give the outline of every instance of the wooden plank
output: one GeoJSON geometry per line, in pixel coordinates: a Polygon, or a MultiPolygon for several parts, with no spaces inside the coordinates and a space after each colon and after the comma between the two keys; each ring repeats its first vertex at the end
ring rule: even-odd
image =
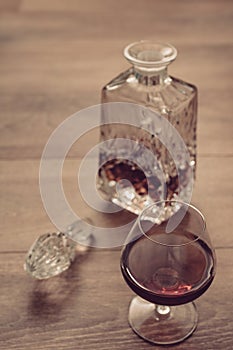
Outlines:
{"type": "MultiPolygon", "coordinates": [[[[0,132],[0,159],[17,159],[40,158],[44,147],[53,131],[67,118],[74,113],[88,107],[99,103],[100,97],[100,91],[97,89],[91,93],[90,91],[82,91],[77,94],[70,94],[45,96],[19,94],[11,96],[0,96],[1,109],[0,114],[1,125],[0,132]]],[[[200,100],[197,135],[198,155],[200,157],[208,155],[218,155],[222,156],[227,155],[232,155],[233,145],[232,131],[233,127],[233,122],[230,110],[232,102],[228,93],[221,95],[221,102],[218,98],[220,92],[216,91],[200,91],[200,100]]],[[[99,143],[99,128],[88,133],[78,140],[69,153],[69,157],[83,157],[94,146],[99,143]]]]}
{"type": "MultiPolygon", "coordinates": [[[[46,281],[36,281],[30,278],[22,269],[24,256],[20,254],[0,254],[0,273],[1,277],[0,292],[0,322],[1,326],[0,341],[0,349],[10,349],[25,350],[29,349],[46,350],[58,349],[107,350],[111,348],[117,350],[131,350],[137,348],[142,350],[151,349],[151,345],[138,338],[132,331],[127,323],[128,304],[133,294],[122,279],[119,269],[120,251],[103,251],[93,250],[75,262],[69,270],[59,276],[46,281]]],[[[232,289],[232,249],[217,250],[218,266],[218,272],[212,286],[197,302],[199,317],[198,327],[194,334],[184,342],[173,347],[175,350],[190,349],[194,350],[204,348],[208,350],[219,349],[232,350],[232,334],[233,320],[231,311],[232,301],[230,293],[232,289]]],[[[154,346],[153,350],[161,347],[154,346]]]]}
{"type": "MultiPolygon", "coordinates": [[[[232,4],[230,0],[224,0],[220,2],[217,0],[204,0],[206,1],[196,0],[195,5],[191,2],[183,0],[176,0],[175,3],[176,7],[174,12],[174,0],[168,0],[162,3],[152,0],[142,1],[144,0],[139,0],[136,2],[132,0],[127,0],[123,2],[120,1],[116,3],[114,0],[97,0],[93,2],[89,0],[84,2],[77,0],[70,0],[66,3],[61,0],[50,0],[48,3],[46,0],[42,0],[39,2],[35,0],[22,0],[21,7],[21,11],[38,12],[59,12],[64,13],[68,12],[97,13],[97,14],[101,13],[108,14],[112,12],[123,15],[126,12],[133,15],[143,12],[149,12],[155,10],[160,14],[168,16],[184,16],[184,14],[188,17],[196,16],[194,14],[202,14],[203,17],[210,17],[215,16],[218,14],[227,14],[232,7],[232,4]],[[122,7],[122,3],[124,3],[124,8],[122,7]]],[[[153,16],[156,16],[156,13],[152,13],[153,16]]],[[[196,19],[200,21],[200,18],[196,19]]]]}
{"type": "MultiPolygon", "coordinates": [[[[77,68],[77,78],[71,69],[66,70],[67,77],[63,68],[56,71],[60,74],[47,75],[47,68],[42,72],[37,69],[33,74],[23,73],[19,65],[17,71],[17,78],[15,82],[14,72],[2,73],[2,79],[0,83],[0,90],[2,86],[0,118],[1,122],[0,137],[0,158],[25,158],[40,157],[43,149],[49,137],[56,127],[70,115],[82,109],[100,103],[100,91],[102,87],[110,78],[113,73],[109,72],[105,82],[96,64],[95,75],[87,80],[88,73],[81,73],[77,68]],[[22,82],[25,88],[20,93],[22,82]],[[35,129],[37,134],[36,139],[34,135],[35,129]],[[47,83],[43,84],[46,79],[47,83]]],[[[200,84],[197,84],[199,91],[198,145],[199,155],[208,154],[232,154],[233,145],[232,132],[233,123],[231,113],[233,103],[230,94],[231,79],[228,75],[229,70],[226,64],[225,76],[221,79],[222,85],[214,85],[213,77],[215,66],[208,70],[210,78],[207,86],[205,82],[201,83],[201,74],[196,71],[192,74],[200,74],[198,79],[200,84]]],[[[80,156],[85,155],[91,145],[98,141],[98,133],[94,137],[93,133],[86,136],[85,141],[75,155],[80,156]]],[[[11,67],[15,66],[12,60],[11,67]]]]}
{"type": "MultiPolygon", "coordinates": [[[[13,251],[18,250],[26,251],[39,234],[55,230],[43,207],[39,190],[39,160],[30,160],[18,161],[0,161],[1,174],[0,172],[1,203],[0,220],[1,224],[0,251],[13,251]]],[[[215,246],[233,246],[233,238],[229,231],[231,214],[233,207],[232,194],[233,190],[232,186],[232,163],[229,158],[208,157],[198,159],[197,180],[193,196],[193,203],[202,210],[206,217],[209,230],[215,246]]],[[[68,201],[75,213],[81,217],[91,217],[95,225],[99,225],[105,227],[116,227],[120,226],[124,223],[131,221],[134,217],[125,211],[118,214],[109,214],[99,213],[89,207],[83,200],[80,193],[77,182],[77,177],[80,161],[68,159],[65,162],[63,170],[63,187],[68,201]]],[[[85,178],[87,189],[90,185],[90,177],[87,173],[85,178]]]]}
{"type": "MultiPolygon", "coordinates": [[[[61,1],[26,1],[22,2],[22,13],[16,15],[2,14],[0,25],[0,40],[2,51],[0,58],[1,125],[0,136],[0,159],[6,159],[39,157],[48,138],[56,126],[68,116],[82,108],[98,103],[102,86],[121,71],[128,67],[121,54],[123,47],[129,42],[141,37],[152,38],[152,33],[159,33],[159,41],[170,41],[178,47],[180,53],[178,59],[171,67],[171,73],[197,85],[199,90],[199,113],[198,136],[199,155],[232,154],[233,141],[231,136],[232,122],[231,112],[233,107],[230,92],[232,88],[231,72],[232,68],[229,58],[232,54],[232,3],[227,1],[200,1],[196,2],[176,1],[176,11],[168,11],[175,2],[165,2],[159,5],[153,1],[148,1],[146,8],[144,2],[140,1],[136,4],[128,0],[123,11],[121,6],[113,1],[97,1],[91,7],[89,2],[70,1],[68,5],[61,1]],[[119,26],[117,15],[121,15],[124,25],[119,26]],[[163,20],[166,11],[167,22],[163,20]],[[146,25],[137,26],[139,22],[146,25]],[[34,137],[35,130],[38,137],[34,137]]],[[[82,143],[79,151],[75,155],[82,156],[86,154],[89,144],[93,144],[93,134],[82,143]]]]}
{"type": "Polygon", "coordinates": [[[21,5],[21,0],[1,0],[0,3],[0,13],[7,12],[14,12],[19,11],[19,9],[21,5]]]}
{"type": "MultiPolygon", "coordinates": [[[[3,40],[0,71],[2,77],[0,87],[0,91],[6,95],[11,94],[18,94],[19,88],[23,86],[25,95],[47,95],[64,94],[73,93],[78,90],[88,93],[91,89],[100,88],[118,74],[130,67],[124,59],[122,55],[122,50],[129,43],[126,40],[118,42],[116,46],[114,41],[106,41],[96,47],[95,57],[90,59],[93,55],[93,46],[95,47],[94,40],[87,40],[86,44],[81,41],[68,41],[65,47],[58,49],[54,48],[58,44],[52,35],[46,37],[43,43],[40,43],[39,48],[30,49],[30,43],[36,40],[37,34],[34,38],[26,38],[26,43],[19,41],[18,42],[3,40]],[[91,63],[87,63],[89,59],[91,63]]],[[[170,74],[197,85],[201,91],[208,91],[217,90],[221,93],[226,92],[232,87],[231,75],[232,71],[231,61],[227,58],[232,55],[233,49],[230,43],[228,45],[202,46],[197,50],[195,46],[192,47],[180,45],[177,46],[180,51],[176,61],[170,66],[169,70],[170,74]],[[219,65],[219,60],[224,60],[224,65],[219,65]]]]}
{"type": "MultiPolygon", "coordinates": [[[[180,2],[181,11],[177,10],[179,2],[176,2],[177,11],[170,11],[174,6],[173,0],[169,9],[169,2],[167,5],[168,9],[163,9],[157,6],[157,2],[153,1],[150,8],[145,8],[141,11],[134,6],[134,2],[130,1],[128,5],[123,1],[111,7],[111,3],[109,1],[105,11],[103,5],[101,5],[99,11],[92,11],[90,2],[86,2],[89,4],[89,11],[82,11],[81,5],[76,12],[71,9],[70,12],[56,12],[56,6],[53,12],[21,12],[12,22],[12,17],[5,13],[1,17],[0,29],[5,28],[7,22],[9,29],[8,35],[13,34],[18,28],[17,37],[29,38],[34,36],[36,32],[41,32],[37,39],[40,40],[52,35],[56,38],[62,40],[95,38],[100,42],[104,37],[114,41],[120,38],[126,40],[133,41],[144,38],[173,42],[176,45],[181,42],[185,44],[189,43],[198,47],[201,44],[226,44],[232,41],[232,19],[233,7],[231,2],[226,2],[222,1],[217,7],[211,5],[209,1],[209,7],[203,2],[199,1],[199,5],[186,1],[180,2]],[[185,12],[185,4],[188,4],[185,12]],[[202,3],[207,8],[202,7],[202,3]],[[121,21],[119,26],[119,17],[121,21]]],[[[141,4],[145,4],[142,0],[141,4]]]]}

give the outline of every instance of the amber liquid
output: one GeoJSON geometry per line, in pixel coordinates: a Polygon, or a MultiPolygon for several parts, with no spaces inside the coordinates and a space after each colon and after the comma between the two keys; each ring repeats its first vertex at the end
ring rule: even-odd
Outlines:
{"type": "MultiPolygon", "coordinates": [[[[188,232],[181,236],[174,233],[173,242],[178,241],[179,245],[183,243],[183,246],[173,246],[167,247],[156,243],[144,236],[126,246],[123,251],[121,261],[121,268],[123,276],[127,283],[134,292],[143,298],[151,302],[162,305],[177,305],[189,302],[197,298],[208,289],[214,277],[214,270],[215,262],[213,253],[209,246],[203,241],[199,239],[194,242],[185,244],[191,240],[195,240],[195,236],[188,232]]],[[[163,233],[159,237],[155,235],[151,235],[151,239],[159,239],[164,240],[163,233]]],[[[173,236],[173,233],[168,234],[173,236]]]]}
{"type": "MultiPolygon", "coordinates": [[[[137,165],[130,161],[123,159],[114,159],[106,162],[99,170],[99,179],[101,179],[101,184],[99,188],[104,197],[106,193],[110,194],[111,199],[117,204],[137,214],[145,207],[162,198],[171,199],[178,194],[178,176],[176,175],[172,177],[170,176],[164,185],[158,176],[145,174],[137,165]],[[131,187],[123,186],[121,192],[117,192],[116,187],[122,180],[131,184],[131,187]]],[[[184,183],[183,179],[180,181],[184,183]]]]}
{"type": "Polygon", "coordinates": [[[121,160],[113,159],[113,160],[106,162],[100,170],[100,175],[104,171],[109,182],[110,181],[115,181],[117,182],[123,179],[129,181],[133,186],[137,194],[144,195],[148,193],[149,187],[155,194],[158,189],[161,185],[159,178],[155,176],[149,176],[148,179],[144,173],[137,165],[132,162],[125,160],[121,160]]]}

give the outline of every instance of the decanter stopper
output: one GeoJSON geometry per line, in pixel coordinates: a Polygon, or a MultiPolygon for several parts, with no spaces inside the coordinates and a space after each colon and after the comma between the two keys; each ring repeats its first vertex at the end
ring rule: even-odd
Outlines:
{"type": "Polygon", "coordinates": [[[30,248],[26,256],[24,268],[31,276],[37,279],[46,279],[55,276],[68,269],[75,258],[77,251],[85,251],[91,245],[92,239],[92,226],[86,226],[84,231],[84,222],[80,220],[70,225],[66,231],[66,233],[59,232],[47,233],[39,236],[30,248]]]}

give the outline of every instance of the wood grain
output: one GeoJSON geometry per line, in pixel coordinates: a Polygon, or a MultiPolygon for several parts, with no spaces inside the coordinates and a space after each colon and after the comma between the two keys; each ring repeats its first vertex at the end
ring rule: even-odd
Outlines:
{"type": "MultiPolygon", "coordinates": [[[[70,349],[96,349],[106,350],[110,348],[120,350],[139,348],[143,350],[160,348],[146,343],[137,337],[128,326],[127,321],[128,304],[133,295],[129,288],[124,283],[119,270],[119,252],[93,250],[74,263],[71,269],[56,277],[46,281],[37,281],[33,280],[23,272],[22,267],[24,255],[20,254],[0,254],[1,273],[0,300],[1,315],[0,320],[1,327],[0,340],[0,349],[10,349],[24,350],[33,348],[38,350],[47,349],[70,349]]],[[[205,348],[209,350],[219,349],[232,350],[232,333],[233,321],[231,309],[232,303],[232,296],[230,292],[232,281],[231,249],[217,249],[218,273],[212,286],[197,302],[199,314],[199,322],[198,327],[193,336],[184,342],[172,348],[177,349],[190,349],[194,350],[205,348]],[[222,295],[229,296],[222,299],[222,295]]]]}
{"type": "MultiPolygon", "coordinates": [[[[2,251],[10,251],[21,250],[26,251],[39,234],[52,230],[56,230],[55,226],[51,223],[42,204],[39,187],[39,160],[0,161],[1,172],[0,177],[1,188],[0,207],[1,226],[0,245],[2,251]]],[[[233,186],[231,179],[232,166],[229,158],[207,157],[209,158],[200,158],[198,162],[197,177],[193,195],[193,203],[203,212],[206,217],[207,223],[213,242],[216,247],[233,247],[233,239],[229,226],[229,221],[233,208],[232,196],[233,186]]],[[[63,170],[63,188],[68,202],[76,214],[80,217],[91,217],[95,225],[99,225],[105,227],[116,227],[122,224],[133,220],[134,216],[124,211],[117,214],[106,214],[93,210],[83,201],[77,182],[77,174],[79,170],[80,160],[66,159],[63,170]]],[[[91,180],[89,174],[84,175],[85,180],[84,185],[88,188],[91,180]]]]}
{"type": "Polygon", "coordinates": [[[1,0],[0,5],[0,10],[2,13],[5,12],[14,12],[19,11],[21,4],[21,0],[10,0],[12,1],[5,0],[1,0]]]}
{"type": "MultiPolygon", "coordinates": [[[[56,230],[42,205],[39,189],[39,162],[44,147],[53,130],[70,115],[84,108],[99,103],[101,87],[120,72],[130,67],[122,56],[123,47],[134,40],[151,39],[174,44],[179,50],[178,58],[169,68],[172,75],[198,85],[199,95],[198,142],[198,158],[197,179],[193,195],[193,203],[202,210],[206,217],[209,231],[217,251],[218,265],[217,275],[211,288],[197,301],[200,317],[198,327],[193,336],[172,349],[209,350],[223,349],[231,350],[233,346],[232,288],[233,238],[230,230],[233,205],[233,164],[232,74],[233,34],[233,2],[229,0],[198,0],[194,1],[178,0],[118,0],[68,0],[0,0],[0,207],[0,350],[52,349],[108,350],[160,349],[144,342],[133,333],[127,323],[128,304],[133,294],[122,280],[119,269],[119,250],[91,250],[73,264],[72,268],[58,277],[42,282],[32,280],[22,269],[26,251],[39,234],[56,230]]],[[[98,142],[99,130],[97,129],[84,136],[72,147],[64,164],[63,175],[64,190],[71,207],[82,217],[91,216],[94,223],[106,227],[112,227],[132,220],[134,216],[124,211],[117,215],[102,214],[95,211],[83,202],[76,181],[77,171],[84,155],[98,142]]],[[[89,179],[86,173],[87,187],[89,179]]]]}
{"type": "MultiPolygon", "coordinates": [[[[0,159],[17,159],[40,158],[44,147],[49,137],[56,127],[72,114],[85,108],[99,103],[100,93],[96,86],[96,91],[81,91],[77,97],[73,95],[67,96],[67,92],[64,91],[64,96],[58,95],[48,96],[28,95],[18,94],[0,96],[1,107],[0,148],[0,159]],[[37,133],[37,137],[33,136],[37,133]]],[[[232,155],[233,145],[233,140],[232,135],[233,125],[231,113],[231,100],[229,92],[223,92],[215,91],[210,87],[209,91],[206,89],[200,91],[200,96],[198,126],[198,153],[199,157],[210,155],[232,155]]],[[[76,147],[69,153],[69,157],[83,157],[91,147],[98,143],[99,129],[85,135],[82,140],[79,140],[76,147]]]]}

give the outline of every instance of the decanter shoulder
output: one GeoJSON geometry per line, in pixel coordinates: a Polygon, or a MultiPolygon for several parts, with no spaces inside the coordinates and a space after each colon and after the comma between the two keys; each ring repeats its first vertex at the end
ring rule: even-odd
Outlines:
{"type": "Polygon", "coordinates": [[[166,107],[168,113],[174,111],[179,110],[192,103],[197,104],[197,94],[198,92],[196,86],[174,77],[169,77],[169,82],[163,86],[161,86],[161,89],[156,92],[150,94],[150,100],[155,101],[160,100],[160,105],[166,107]]]}
{"type": "Polygon", "coordinates": [[[137,102],[137,81],[132,68],[129,69],[121,73],[104,86],[102,90],[102,102],[137,102]]]}
{"type": "Polygon", "coordinates": [[[192,84],[182,80],[175,77],[170,77],[171,81],[169,85],[170,85],[174,92],[175,93],[184,95],[188,97],[194,94],[195,96],[197,93],[197,88],[196,86],[192,84]]]}
{"type": "Polygon", "coordinates": [[[153,78],[143,79],[143,84],[139,78],[132,68],[120,74],[103,87],[102,92],[102,102],[129,102],[141,104],[150,107],[154,108],[159,111],[165,110],[170,111],[178,108],[182,104],[196,98],[197,94],[197,88],[193,85],[174,77],[168,77],[161,83],[153,84],[153,78]]]}
{"type": "Polygon", "coordinates": [[[103,88],[103,90],[108,90],[110,91],[115,90],[119,88],[126,83],[128,83],[128,79],[132,78],[134,77],[133,73],[133,69],[131,68],[121,73],[110,81],[110,82],[106,84],[103,88]]]}

